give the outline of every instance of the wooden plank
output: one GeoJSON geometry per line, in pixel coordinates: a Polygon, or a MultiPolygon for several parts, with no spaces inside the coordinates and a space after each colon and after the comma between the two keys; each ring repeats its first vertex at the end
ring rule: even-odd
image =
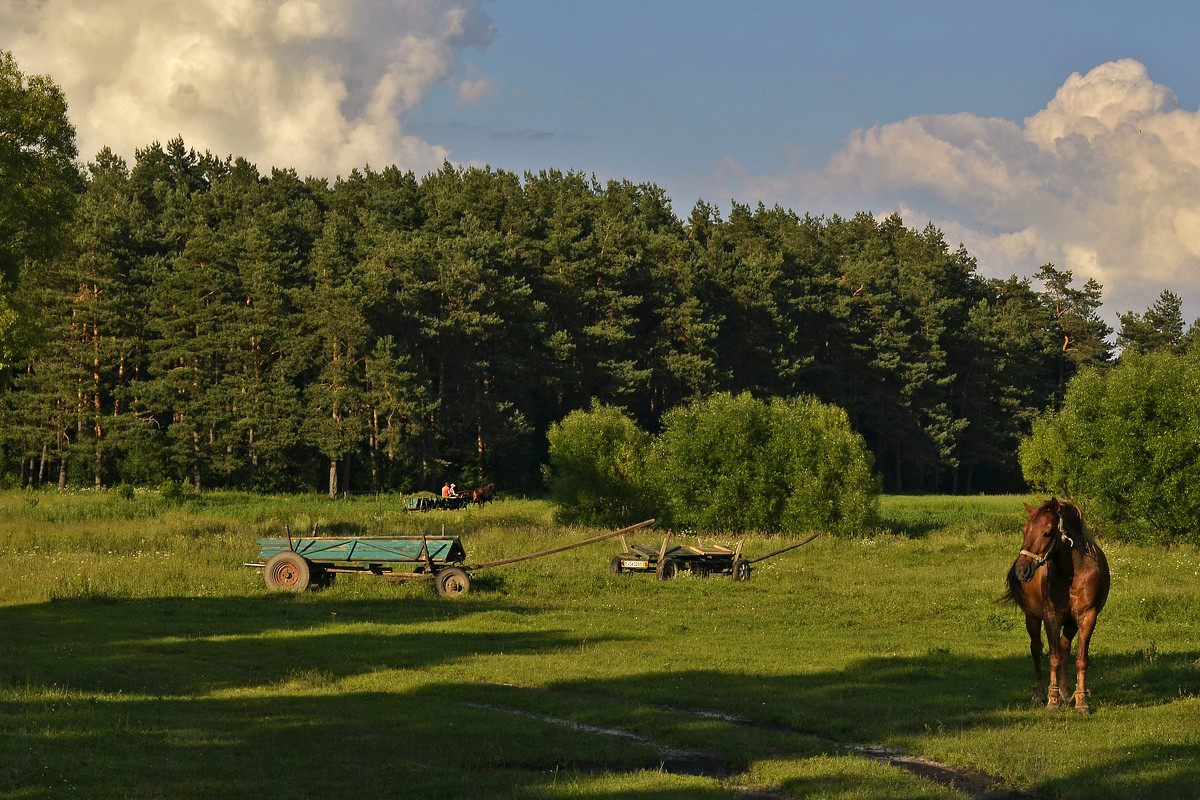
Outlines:
{"type": "MultiPolygon", "coordinates": [[[[290,549],[310,560],[325,562],[333,561],[348,562],[410,562],[423,560],[423,539],[415,537],[301,537],[289,541],[273,538],[258,539],[260,558],[266,559],[278,552],[290,549]]],[[[427,539],[429,556],[433,561],[443,563],[465,560],[465,551],[458,537],[435,537],[427,539]]]]}

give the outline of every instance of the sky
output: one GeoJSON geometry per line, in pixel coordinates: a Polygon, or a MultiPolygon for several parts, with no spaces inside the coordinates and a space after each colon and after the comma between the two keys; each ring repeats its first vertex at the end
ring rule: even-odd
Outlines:
{"type": "Polygon", "coordinates": [[[422,177],[447,162],[523,173],[551,169],[658,185],[682,220],[700,200],[728,214],[732,203],[776,205],[820,217],[899,213],[909,228],[940,227],[950,247],[964,244],[985,277],[1032,276],[1046,262],[1104,285],[1104,317],[1117,329],[1119,312],[1145,312],[1165,289],[1182,296],[1188,323],[1200,316],[1200,60],[1194,54],[1200,4],[1165,1],[949,2],[614,0],[0,0],[0,49],[10,50],[26,74],[50,74],[66,94],[83,162],[107,146],[132,163],[137,149],[178,136],[199,152],[246,157],[267,174],[273,166],[331,179],[357,168],[396,165],[422,177]]]}

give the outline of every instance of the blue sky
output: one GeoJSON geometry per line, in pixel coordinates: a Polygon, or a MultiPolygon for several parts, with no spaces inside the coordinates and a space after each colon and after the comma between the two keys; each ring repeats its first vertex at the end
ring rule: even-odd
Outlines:
{"type": "Polygon", "coordinates": [[[484,104],[459,107],[448,88],[435,90],[413,117],[409,130],[448,146],[459,160],[487,163],[516,171],[552,166],[651,181],[674,189],[683,215],[699,193],[714,203],[731,199],[702,192],[705,179],[729,156],[753,172],[767,173],[795,163],[818,170],[853,130],[922,115],[967,113],[1019,121],[1043,108],[1068,75],[1125,57],[1145,63],[1153,79],[1174,89],[1185,109],[1198,107],[1200,67],[1193,44],[1200,16],[1173,3],[1145,6],[1130,3],[772,2],[643,1],[569,2],[527,1],[487,3],[483,8],[496,25],[495,38],[483,52],[465,52],[462,57],[502,83],[484,104]]]}
{"type": "Polygon", "coordinates": [[[770,2],[643,1],[566,2],[528,0],[484,5],[497,30],[485,51],[462,56],[502,83],[485,104],[458,107],[448,88],[433,92],[410,126],[424,138],[446,144],[462,160],[481,161],[516,171],[553,165],[677,186],[684,214],[706,177],[730,155],[754,172],[769,172],[797,159],[808,168],[819,169],[852,130],[921,115],[965,113],[1020,120],[1044,107],[1068,75],[1122,58],[1137,58],[1158,81],[1176,89],[1184,106],[1195,108],[1200,94],[1200,65],[1190,40],[1200,18],[1195,12],[1137,10],[1130,3],[770,2]],[[1163,47],[1172,29],[1179,35],[1175,49],[1163,47]]]}
{"type": "Polygon", "coordinates": [[[368,163],[376,169],[394,163],[423,176],[445,161],[521,172],[552,168],[658,184],[671,196],[676,214],[685,219],[698,198],[727,211],[730,202],[777,204],[814,215],[897,212],[915,229],[932,222],[976,255],[983,275],[1032,275],[1045,262],[1105,284],[1105,316],[1147,308],[1164,288],[1182,295],[1189,321],[1200,313],[1200,62],[1194,54],[1200,7],[1176,2],[893,2],[711,2],[707,0],[412,0],[391,3],[367,0],[34,0],[0,7],[0,48],[11,49],[26,72],[51,74],[66,91],[84,159],[106,144],[132,161],[134,149],[179,135],[192,147],[330,178],[368,163]]]}

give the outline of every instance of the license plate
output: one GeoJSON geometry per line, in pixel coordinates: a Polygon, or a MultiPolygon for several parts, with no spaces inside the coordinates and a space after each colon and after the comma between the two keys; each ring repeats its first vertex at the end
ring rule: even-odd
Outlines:
{"type": "Polygon", "coordinates": [[[649,568],[649,562],[645,560],[622,560],[620,565],[624,568],[631,569],[645,569],[649,568]]]}

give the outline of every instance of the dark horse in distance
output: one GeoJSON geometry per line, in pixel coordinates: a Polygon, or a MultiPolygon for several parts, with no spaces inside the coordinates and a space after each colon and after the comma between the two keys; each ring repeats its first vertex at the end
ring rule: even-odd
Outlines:
{"type": "Polygon", "coordinates": [[[493,500],[496,494],[496,483],[491,483],[484,486],[471,489],[462,494],[468,498],[468,502],[471,503],[482,505],[493,500]]]}
{"type": "Polygon", "coordinates": [[[1110,576],[1106,558],[1085,523],[1081,510],[1073,503],[1051,499],[1034,508],[1025,505],[1028,515],[1021,552],[1007,574],[1008,596],[1025,614],[1036,678],[1034,700],[1041,703],[1044,689],[1041,664],[1042,645],[1041,630],[1044,624],[1049,647],[1049,684],[1046,696],[1047,708],[1052,710],[1072,700],[1067,688],[1067,665],[1073,637],[1079,635],[1076,657],[1077,680],[1074,695],[1075,709],[1082,714],[1089,713],[1085,676],[1089,664],[1088,649],[1098,616],[1108,597],[1110,576]]]}

